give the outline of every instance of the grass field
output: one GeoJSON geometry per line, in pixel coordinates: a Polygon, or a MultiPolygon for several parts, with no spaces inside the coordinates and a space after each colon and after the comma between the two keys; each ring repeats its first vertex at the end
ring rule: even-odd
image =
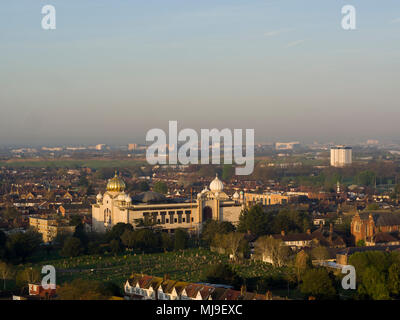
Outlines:
{"type": "Polygon", "coordinates": [[[32,168],[43,168],[47,167],[56,168],[71,168],[86,167],[94,169],[109,168],[116,168],[131,167],[145,164],[146,162],[143,160],[136,159],[116,160],[105,159],[87,160],[69,160],[63,159],[57,160],[45,160],[41,159],[35,160],[30,159],[24,160],[19,160],[13,159],[8,161],[0,161],[0,167],[23,168],[21,167],[32,168]]]}
{"type": "MultiPolygon", "coordinates": [[[[40,269],[44,265],[53,265],[57,271],[57,282],[58,284],[78,278],[113,282],[121,286],[132,272],[160,276],[168,274],[171,279],[192,282],[199,282],[204,269],[214,264],[226,263],[230,262],[227,256],[211,252],[205,249],[189,249],[184,251],[148,254],[141,254],[130,252],[126,252],[116,256],[110,254],[102,255],[87,255],[71,258],[60,258],[42,261],[38,263],[24,265],[23,267],[35,267],[40,269]]],[[[279,277],[285,273],[285,268],[277,268],[265,263],[248,260],[233,264],[232,267],[242,278],[274,277],[279,277]]]]}

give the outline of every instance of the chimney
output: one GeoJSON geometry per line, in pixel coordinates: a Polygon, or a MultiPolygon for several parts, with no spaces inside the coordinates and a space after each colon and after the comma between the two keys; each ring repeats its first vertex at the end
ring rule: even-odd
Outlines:
{"type": "Polygon", "coordinates": [[[281,232],[282,237],[283,236],[285,236],[285,231],[283,229],[281,232]]]}

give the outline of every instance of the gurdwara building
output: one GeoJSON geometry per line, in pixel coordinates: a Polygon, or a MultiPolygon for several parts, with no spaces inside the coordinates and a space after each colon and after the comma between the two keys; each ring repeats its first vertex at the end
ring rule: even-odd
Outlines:
{"type": "Polygon", "coordinates": [[[99,193],[96,198],[96,203],[92,205],[92,230],[98,232],[105,232],[118,223],[128,223],[137,228],[143,222],[150,222],[170,232],[174,232],[175,229],[181,228],[186,229],[190,232],[199,232],[204,222],[210,219],[221,221],[229,221],[236,225],[238,223],[240,214],[244,207],[243,192],[239,193],[236,192],[230,197],[223,191],[224,187],[223,182],[217,177],[210,183],[209,188],[205,187],[201,193],[198,193],[195,201],[183,202],[174,202],[163,195],[152,191],[145,192],[137,196],[132,197],[125,192],[126,185],[120,176],[116,175],[112,178],[108,180],[106,192],[103,194],[99,193]]]}

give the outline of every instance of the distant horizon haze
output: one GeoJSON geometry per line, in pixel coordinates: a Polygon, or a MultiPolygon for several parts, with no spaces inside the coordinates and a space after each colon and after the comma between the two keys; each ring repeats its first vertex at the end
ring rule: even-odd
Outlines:
{"type": "Polygon", "coordinates": [[[208,129],[255,129],[255,142],[298,141],[305,144],[317,141],[322,143],[349,144],[374,139],[381,141],[399,140],[400,96],[400,2],[396,0],[381,2],[370,0],[335,1],[255,0],[205,0],[91,1],[87,0],[71,1],[51,0],[57,12],[57,30],[42,30],[41,25],[41,9],[49,1],[3,1],[0,13],[1,46],[0,97],[0,145],[71,145],[144,143],[147,131],[154,128],[167,129],[169,120],[177,120],[179,128],[208,129]],[[341,28],[341,7],[348,3],[357,9],[357,30],[346,31],[341,28]]]}

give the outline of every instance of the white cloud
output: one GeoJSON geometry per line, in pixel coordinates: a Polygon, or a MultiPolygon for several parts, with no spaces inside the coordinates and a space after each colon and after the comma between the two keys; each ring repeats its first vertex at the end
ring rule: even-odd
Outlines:
{"type": "Polygon", "coordinates": [[[294,47],[299,45],[305,42],[305,40],[298,40],[291,42],[286,45],[286,48],[294,47]]]}

